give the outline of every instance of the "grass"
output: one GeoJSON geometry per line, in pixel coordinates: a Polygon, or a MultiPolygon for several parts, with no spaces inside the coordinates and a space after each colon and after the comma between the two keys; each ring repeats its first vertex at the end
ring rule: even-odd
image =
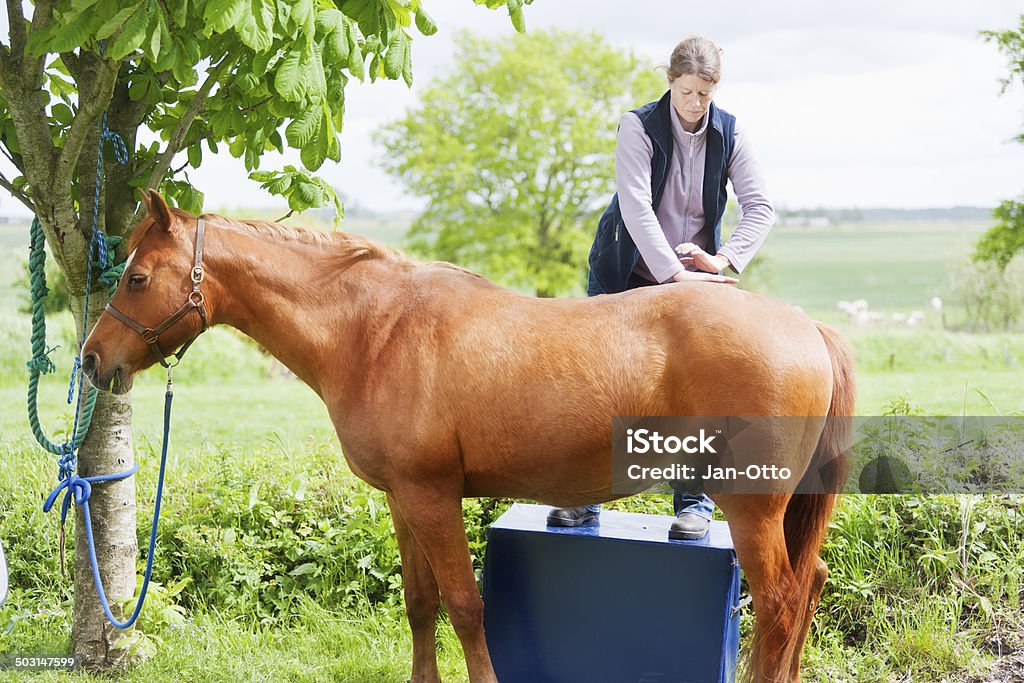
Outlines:
{"type": "MultiPolygon", "coordinates": [[[[360,609],[337,612],[327,611],[311,601],[304,601],[301,618],[289,629],[257,627],[214,613],[200,613],[183,627],[167,632],[159,656],[147,660],[120,679],[128,682],[151,683],[159,682],[220,683],[225,681],[399,683],[407,682],[412,654],[411,639],[403,617],[399,612],[360,609]]],[[[33,630],[25,630],[18,642],[13,643],[11,652],[51,653],[56,657],[70,648],[70,635],[61,627],[66,615],[57,611],[51,618],[40,621],[33,630]]],[[[458,642],[450,626],[445,622],[440,629],[440,670],[445,681],[466,680],[458,642]]],[[[97,680],[90,675],[52,672],[31,677],[35,681],[61,681],[76,683],[97,680]]],[[[27,678],[23,672],[0,672],[0,683],[21,683],[27,678]]]]}

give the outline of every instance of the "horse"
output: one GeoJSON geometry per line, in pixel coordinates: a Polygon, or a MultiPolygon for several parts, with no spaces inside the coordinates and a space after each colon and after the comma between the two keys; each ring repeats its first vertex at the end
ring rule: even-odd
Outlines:
{"type": "MultiPolygon", "coordinates": [[[[214,214],[195,216],[169,205],[152,189],[143,195],[148,212],[128,240],[129,259],[116,294],[83,345],[83,369],[95,387],[117,393],[129,392],[135,373],[167,358],[166,351],[189,346],[208,325],[229,324],[258,342],[317,393],[326,405],[348,465],[362,480],[386,493],[402,560],[406,611],[413,638],[412,682],[438,682],[435,623],[442,598],[461,645],[472,683],[497,682],[485,639],[482,602],[472,567],[461,509],[462,497],[521,497],[556,506],[578,506],[623,496],[611,484],[612,416],[717,416],[738,415],[823,416],[811,432],[765,434],[765,448],[799,480],[838,460],[848,446],[854,399],[853,357],[839,333],[784,303],[719,284],[677,283],[588,298],[538,299],[507,290],[468,270],[443,262],[421,262],[371,240],[342,232],[326,233],[255,220],[241,221],[214,214]]],[[[828,571],[819,553],[836,497],[833,491],[803,494],[783,491],[758,495],[722,494],[715,500],[727,518],[738,559],[748,581],[756,621],[745,675],[757,683],[798,681],[801,652],[828,571]]]]}

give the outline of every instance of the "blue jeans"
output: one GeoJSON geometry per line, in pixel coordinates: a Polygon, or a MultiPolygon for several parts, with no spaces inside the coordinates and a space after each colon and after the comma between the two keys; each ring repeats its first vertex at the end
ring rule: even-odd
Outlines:
{"type": "MultiPolygon", "coordinates": [[[[711,521],[714,508],[714,504],[704,493],[697,496],[686,494],[675,491],[673,497],[674,512],[677,516],[683,511],[711,521]]],[[[634,272],[627,283],[627,289],[648,286],[656,284],[638,276],[634,272]]],[[[592,272],[588,276],[588,296],[593,296],[604,293],[600,288],[593,277],[592,272]]],[[[586,506],[589,511],[599,513],[601,509],[600,504],[586,506]]]]}

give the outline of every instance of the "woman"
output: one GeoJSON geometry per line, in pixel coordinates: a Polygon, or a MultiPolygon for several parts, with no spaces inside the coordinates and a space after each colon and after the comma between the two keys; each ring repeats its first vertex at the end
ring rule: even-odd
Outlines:
{"type": "MultiPolygon", "coordinates": [[[[765,239],[774,221],[774,211],[767,197],[763,178],[749,141],[732,116],[712,102],[720,76],[720,48],[703,36],[689,36],[674,48],[667,71],[669,89],[662,98],[622,115],[616,143],[616,194],[602,216],[590,254],[589,296],[619,292],[641,286],[690,280],[733,283],[737,280],[720,274],[728,267],[741,274],[765,239]],[[742,220],[726,244],[721,244],[721,220],[728,200],[726,182],[730,180],[742,211],[742,220]]],[[[714,504],[705,496],[688,496],[677,492],[674,497],[676,519],[669,530],[669,538],[693,540],[701,538],[708,532],[714,504]]],[[[597,524],[600,506],[552,509],[547,524],[554,526],[580,526],[597,524]]]]}

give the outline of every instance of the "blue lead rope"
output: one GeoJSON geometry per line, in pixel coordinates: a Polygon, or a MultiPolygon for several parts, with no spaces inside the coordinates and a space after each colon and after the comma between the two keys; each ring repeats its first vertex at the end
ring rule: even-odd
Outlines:
{"type": "Polygon", "coordinates": [[[160,465],[152,526],[143,583],[133,613],[126,622],[119,622],[112,613],[99,572],[88,501],[94,483],[124,479],[136,473],[138,469],[137,464],[124,473],[89,477],[81,477],[73,474],[61,482],[49,495],[44,503],[43,510],[49,513],[60,493],[64,491],[61,507],[61,521],[62,527],[72,502],[83,507],[89,555],[94,581],[103,611],[112,625],[120,629],[127,629],[135,623],[142,609],[151,579],[165,475],[169,436],[171,408],[173,397],[173,387],[170,368],[168,368],[168,379],[165,397],[163,433],[160,465]]]}

